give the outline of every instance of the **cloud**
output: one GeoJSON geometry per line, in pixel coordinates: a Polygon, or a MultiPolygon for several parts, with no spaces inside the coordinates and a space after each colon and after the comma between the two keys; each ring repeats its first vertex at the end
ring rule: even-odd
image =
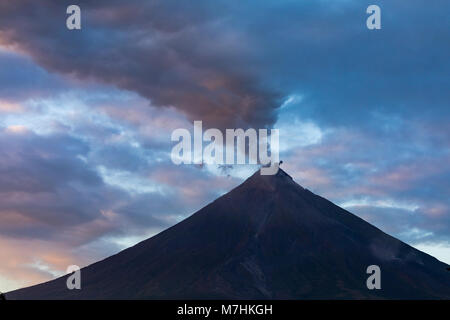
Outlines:
{"type": "Polygon", "coordinates": [[[23,111],[23,109],[21,105],[14,102],[11,102],[7,100],[0,100],[0,113],[19,113],[23,111]]]}
{"type": "Polygon", "coordinates": [[[47,238],[58,232],[57,228],[62,227],[69,228],[95,220],[99,215],[103,205],[111,201],[118,192],[105,187],[99,175],[85,164],[78,156],[87,154],[89,148],[79,140],[66,136],[56,136],[44,137],[36,135],[32,132],[18,133],[14,131],[3,130],[0,136],[0,143],[2,147],[3,156],[0,162],[0,209],[2,222],[0,229],[3,234],[19,235],[27,237],[47,238]]]}
{"type": "Polygon", "coordinates": [[[83,79],[90,78],[136,92],[149,99],[156,106],[172,106],[186,113],[190,119],[201,119],[210,126],[265,126],[273,123],[280,93],[265,86],[253,71],[245,67],[245,40],[226,23],[226,17],[218,15],[217,4],[213,8],[207,0],[193,3],[170,1],[137,2],[108,1],[107,7],[96,2],[79,1],[84,17],[85,29],[74,33],[66,29],[64,22],[65,2],[44,1],[38,4],[34,1],[14,2],[1,1],[0,29],[2,42],[15,46],[28,53],[41,65],[48,69],[83,79]],[[128,19],[134,20],[131,25],[128,19]]]}
{"type": "Polygon", "coordinates": [[[185,113],[192,120],[203,120],[207,126],[228,127],[266,126],[275,123],[278,108],[286,97],[297,94],[302,97],[295,109],[305,117],[313,118],[321,124],[366,126],[373,127],[385,126],[393,116],[436,120],[437,113],[448,115],[448,78],[449,68],[447,62],[449,23],[444,14],[449,5],[447,1],[385,1],[378,2],[383,12],[382,30],[369,31],[365,24],[367,3],[354,1],[334,3],[327,1],[304,2],[288,1],[269,1],[259,4],[256,11],[252,3],[241,3],[238,7],[227,1],[160,1],[107,1],[78,1],[83,13],[83,27],[81,31],[70,31],[65,28],[65,8],[70,2],[1,1],[0,28],[2,43],[19,48],[45,68],[80,79],[91,79],[136,92],[149,99],[154,106],[172,106],[185,113]],[[377,115],[387,115],[381,123],[377,115]]]}
{"type": "MultiPolygon", "coordinates": [[[[161,220],[154,215],[160,213],[151,209],[157,201],[168,202],[162,194],[145,193],[138,198],[123,189],[107,184],[94,166],[86,160],[90,154],[90,146],[85,141],[66,135],[37,135],[33,131],[19,132],[2,129],[0,136],[0,143],[3,155],[0,161],[0,234],[14,237],[61,240],[77,245],[89,242],[108,233],[120,233],[126,229],[140,229],[139,225],[149,228],[166,226],[165,217],[161,220]],[[136,212],[128,209],[136,202],[141,204],[141,212],[136,212]],[[143,225],[143,212],[146,212],[147,218],[143,225]],[[64,233],[59,232],[63,229],[64,233]]],[[[128,156],[133,160],[133,155],[128,156]]]]}
{"type": "Polygon", "coordinates": [[[450,215],[449,190],[447,181],[450,177],[450,164],[444,140],[434,138],[432,134],[427,134],[414,126],[418,123],[406,121],[403,125],[396,128],[396,133],[368,131],[354,128],[328,127],[324,132],[322,139],[313,144],[295,148],[282,154],[283,166],[299,183],[352,212],[359,215],[371,223],[409,243],[418,243],[418,241],[449,241],[450,215]]]}
{"type": "Polygon", "coordinates": [[[56,273],[60,275],[65,273],[67,266],[74,264],[84,265],[87,261],[87,255],[83,256],[78,255],[68,246],[61,244],[39,240],[21,239],[16,239],[5,237],[0,234],[0,259],[2,262],[0,266],[0,291],[5,292],[18,288],[43,282],[55,277],[56,273]]]}

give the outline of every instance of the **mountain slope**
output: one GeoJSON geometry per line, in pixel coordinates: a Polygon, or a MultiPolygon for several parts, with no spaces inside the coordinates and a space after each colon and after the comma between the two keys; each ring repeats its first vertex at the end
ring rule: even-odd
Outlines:
{"type": "Polygon", "coordinates": [[[67,276],[42,284],[8,293],[8,299],[259,299],[354,299],[377,298],[412,299],[450,299],[450,272],[446,271],[447,265],[384,233],[370,224],[296,184],[284,171],[280,170],[275,176],[262,176],[257,172],[234,190],[216,200],[185,220],[153,237],[104,260],[83,268],[81,272],[82,290],[68,290],[65,283],[67,276]],[[366,267],[374,264],[381,267],[381,290],[368,290],[366,286],[366,267]]]}

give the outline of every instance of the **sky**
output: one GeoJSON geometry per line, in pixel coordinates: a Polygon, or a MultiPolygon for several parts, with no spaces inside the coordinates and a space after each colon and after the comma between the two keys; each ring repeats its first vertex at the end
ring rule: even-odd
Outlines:
{"type": "Polygon", "coordinates": [[[174,165],[170,159],[172,130],[192,127],[194,120],[202,120],[206,128],[275,128],[280,130],[282,168],[301,185],[341,206],[401,240],[450,264],[450,151],[449,100],[450,2],[443,0],[372,0],[270,0],[264,1],[200,0],[102,1],[0,0],[0,291],[7,291],[52,279],[63,274],[69,265],[85,266],[141,241],[180,221],[241,183],[256,170],[256,166],[174,165]],[[82,30],[67,30],[66,25],[66,7],[72,4],[81,6],[82,30]],[[366,7],[376,3],[381,9],[381,30],[368,30],[366,7]]]}

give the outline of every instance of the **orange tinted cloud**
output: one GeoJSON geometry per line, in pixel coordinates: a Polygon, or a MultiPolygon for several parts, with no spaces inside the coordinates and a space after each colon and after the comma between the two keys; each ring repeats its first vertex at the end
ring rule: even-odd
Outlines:
{"type": "Polygon", "coordinates": [[[67,267],[73,264],[84,266],[88,261],[72,253],[71,249],[59,243],[37,240],[33,240],[17,239],[0,236],[0,291],[5,292],[19,288],[36,284],[53,279],[56,274],[64,274],[67,267]]]}
{"type": "Polygon", "coordinates": [[[18,113],[23,111],[24,110],[23,106],[17,103],[11,101],[5,100],[0,99],[0,113],[18,113]]]}

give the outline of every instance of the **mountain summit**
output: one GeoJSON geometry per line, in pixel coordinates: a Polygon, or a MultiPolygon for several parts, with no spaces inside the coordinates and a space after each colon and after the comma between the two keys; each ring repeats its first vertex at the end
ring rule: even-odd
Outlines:
{"type": "Polygon", "coordinates": [[[275,176],[262,176],[257,172],[240,185],[181,222],[151,238],[106,259],[81,269],[82,290],[68,290],[66,286],[67,276],[35,286],[7,293],[7,299],[364,299],[368,298],[407,299],[450,299],[450,273],[446,269],[448,265],[392,237],[340,207],[300,186],[281,168],[275,176]],[[379,266],[381,271],[381,289],[368,290],[366,283],[369,276],[366,271],[370,265],[379,266]]]}

